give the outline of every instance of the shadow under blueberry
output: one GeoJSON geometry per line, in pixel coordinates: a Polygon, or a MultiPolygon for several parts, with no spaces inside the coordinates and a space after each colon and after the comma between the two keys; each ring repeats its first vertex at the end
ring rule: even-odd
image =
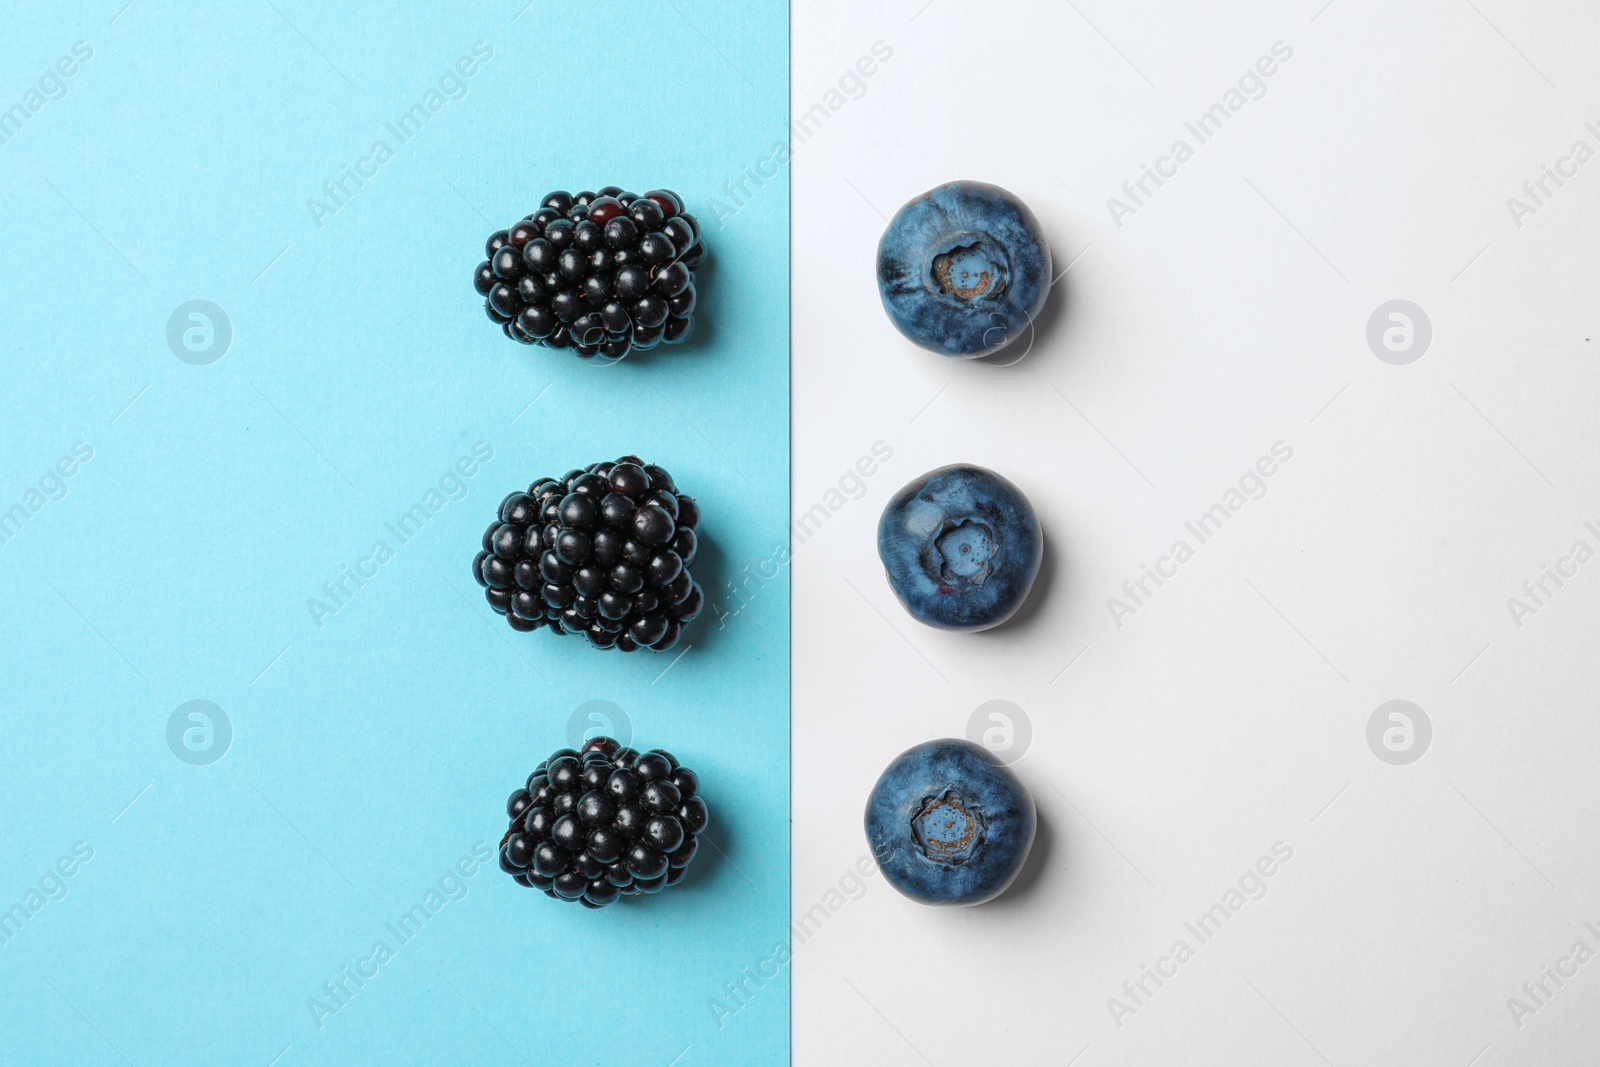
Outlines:
{"type": "Polygon", "coordinates": [[[1006,367],[1019,363],[1035,349],[1044,345],[1056,328],[1069,302],[1066,278],[1064,274],[1059,280],[1053,283],[1043,307],[1030,325],[1028,330],[998,351],[977,361],[993,366],[1006,367]]]}
{"type": "Polygon", "coordinates": [[[1036,816],[1035,836],[1027,858],[1021,870],[1011,885],[1001,896],[981,907],[987,912],[1026,905],[1049,865],[1048,861],[1054,848],[1054,835],[1043,815],[1039,812],[1036,816]]]}
{"type": "Polygon", "coordinates": [[[1059,593],[1055,588],[1060,570],[1052,539],[1041,527],[1040,532],[1043,549],[1039,570],[1027,597],[1014,615],[1004,623],[986,630],[976,631],[976,636],[985,637],[1002,633],[1012,635],[1028,631],[1039,620],[1045,602],[1059,593]]]}

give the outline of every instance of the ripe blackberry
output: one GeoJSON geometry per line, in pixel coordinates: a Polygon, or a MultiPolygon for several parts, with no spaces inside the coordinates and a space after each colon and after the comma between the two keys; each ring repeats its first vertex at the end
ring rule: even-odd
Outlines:
{"type": "Polygon", "coordinates": [[[587,741],[580,752],[563,748],[538,765],[524,786],[511,794],[506,809],[511,822],[500,844],[499,865],[521,885],[539,889],[553,898],[580,902],[587,908],[601,908],[624,895],[653,894],[682,880],[698,849],[698,835],[707,827],[708,809],[698,793],[698,777],[663,749],[640,753],[604,736],[587,741]]]}
{"type": "Polygon", "coordinates": [[[691,337],[696,300],[694,274],[707,252],[697,223],[672,191],[655,189],[642,196],[611,186],[594,193],[551,192],[537,210],[509,228],[492,234],[486,245],[487,260],[476,266],[474,286],[485,299],[486,314],[508,337],[521,343],[571,349],[580,357],[609,365],[632,351],[679,343],[691,337]]]}
{"type": "Polygon", "coordinates": [[[520,632],[547,626],[557,634],[584,634],[595,647],[630,652],[645,647],[658,651],[670,650],[704,606],[704,594],[688,572],[697,554],[699,511],[693,499],[679,493],[669,473],[632,455],[567,472],[560,478],[544,478],[506,497],[484,536],[472,569],[491,607],[520,632]]]}

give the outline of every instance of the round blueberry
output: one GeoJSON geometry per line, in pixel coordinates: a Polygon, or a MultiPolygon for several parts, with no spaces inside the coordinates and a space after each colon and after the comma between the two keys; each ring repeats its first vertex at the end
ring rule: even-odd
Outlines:
{"type": "Polygon", "coordinates": [[[1046,301],[1052,278],[1051,256],[1036,217],[1019,199],[1001,188],[978,182],[958,181],[937,187],[905,204],[891,221],[879,244],[877,269],[880,295],[887,313],[897,329],[919,346],[950,357],[976,358],[992,354],[1025,332],[1046,301]]]}
{"type": "Polygon", "coordinates": [[[907,611],[921,623],[947,630],[976,631],[1000,625],[1014,614],[1026,598],[1040,569],[1044,544],[1037,516],[1026,497],[1015,485],[992,471],[969,465],[953,465],[937,469],[904,486],[888,503],[879,522],[878,551],[891,587],[907,611]]]}
{"type": "Polygon", "coordinates": [[[1035,803],[1015,775],[982,746],[959,738],[926,742],[902,753],[885,769],[872,790],[865,812],[865,827],[870,849],[886,879],[901,893],[923,904],[962,906],[980,904],[999,896],[1012,883],[1026,860],[1036,829],[1035,803]]]}

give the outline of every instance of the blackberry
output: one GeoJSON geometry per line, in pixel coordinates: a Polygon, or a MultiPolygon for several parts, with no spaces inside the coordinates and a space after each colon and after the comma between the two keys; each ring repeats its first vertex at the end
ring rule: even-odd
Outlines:
{"type": "Polygon", "coordinates": [[[605,364],[616,362],[632,351],[685,342],[692,334],[697,300],[694,275],[707,253],[698,225],[677,195],[667,190],[652,190],[642,196],[610,186],[598,193],[550,192],[538,208],[507,229],[491,235],[486,245],[487,259],[476,267],[474,287],[485,300],[486,315],[510,338],[524,344],[571,349],[578,357],[605,364]]]}
{"type": "Polygon", "coordinates": [[[688,571],[697,556],[699,512],[693,499],[678,492],[670,473],[631,455],[533,482],[526,491],[508,494],[485,533],[472,569],[491,607],[519,632],[548,627],[557,634],[584,634],[595,647],[629,652],[646,647],[658,652],[671,649],[704,605],[704,593],[688,571]]]}
{"type": "Polygon", "coordinates": [[[606,736],[587,741],[580,751],[562,748],[538,765],[525,784],[510,795],[506,808],[510,822],[499,848],[499,865],[521,885],[542,890],[552,898],[579,902],[589,908],[600,908],[626,895],[653,894],[682,880],[698,849],[698,836],[708,824],[708,809],[699,794],[698,776],[662,749],[641,754],[606,736]]]}

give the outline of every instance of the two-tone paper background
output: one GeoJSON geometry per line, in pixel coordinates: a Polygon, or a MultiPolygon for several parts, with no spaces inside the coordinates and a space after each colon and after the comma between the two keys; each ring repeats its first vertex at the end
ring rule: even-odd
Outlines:
{"type": "Polygon", "coordinates": [[[965,5],[943,0],[785,5],[673,0],[610,7],[517,1],[429,9],[262,0],[223,7],[114,0],[11,10],[0,38],[0,218],[6,398],[0,438],[0,1060],[44,1064],[965,1064],[1578,1064],[1600,1037],[1600,879],[1592,849],[1600,509],[1595,245],[1600,229],[1600,17],[1578,3],[1489,0],[965,5]],[[666,466],[701,504],[707,612],[670,655],[624,657],[506,628],[484,605],[468,565],[499,498],[535,478],[632,451],[666,466]],[[613,184],[682,193],[710,245],[695,343],[604,368],[507,342],[484,316],[467,280],[487,237],[552,191],[613,184]],[[492,862],[506,796],[546,753],[600,727],[673,751],[700,773],[714,822],[688,881],[666,894],[591,913],[518,888],[492,862]],[[877,237],[904,200],[956,177],[1005,185],[1040,216],[1061,276],[1024,358],[961,364],[911,348],[882,315],[872,272],[877,237]],[[927,910],[895,895],[868,860],[860,811],[877,772],[908,745],[964,735],[1002,749],[1040,807],[1036,854],[1014,892],[978,910],[927,910]],[[991,634],[940,634],[910,620],[884,584],[873,541],[881,506],[908,479],[952,461],[992,466],[1029,493],[1047,532],[1046,568],[1023,616],[991,634]]]}

